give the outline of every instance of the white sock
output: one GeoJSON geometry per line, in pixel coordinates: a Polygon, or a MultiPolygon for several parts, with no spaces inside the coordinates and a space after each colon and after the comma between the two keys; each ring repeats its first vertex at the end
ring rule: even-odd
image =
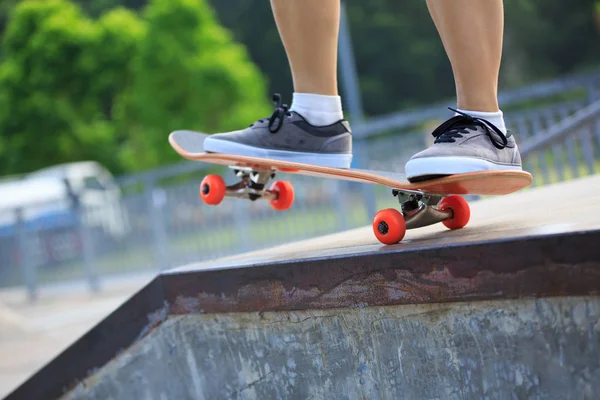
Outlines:
{"type": "Polygon", "coordinates": [[[293,101],[289,111],[295,111],[301,115],[311,124],[317,126],[323,126],[332,124],[343,118],[342,106],[340,96],[333,96],[316,94],[302,93],[293,93],[293,101]]]}
{"type": "Polygon", "coordinates": [[[504,120],[502,111],[494,112],[469,111],[468,110],[457,109],[460,111],[473,117],[484,119],[488,121],[497,127],[501,131],[506,135],[507,131],[504,120]]]}

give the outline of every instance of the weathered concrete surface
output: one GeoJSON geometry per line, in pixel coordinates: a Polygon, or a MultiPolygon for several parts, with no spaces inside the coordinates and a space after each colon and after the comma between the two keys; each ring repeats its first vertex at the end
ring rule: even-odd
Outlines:
{"type": "Polygon", "coordinates": [[[191,315],[169,318],[163,325],[74,389],[63,399],[405,399],[504,399],[527,398],[562,399],[593,399],[600,393],[600,301],[598,297],[576,298],[561,297],[549,299],[378,307],[343,310],[207,315],[191,315]]]}

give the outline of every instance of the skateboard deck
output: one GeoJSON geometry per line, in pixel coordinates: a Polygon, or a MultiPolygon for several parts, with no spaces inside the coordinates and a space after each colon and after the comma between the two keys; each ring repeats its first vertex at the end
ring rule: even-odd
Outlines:
{"type": "Polygon", "coordinates": [[[376,238],[383,244],[392,244],[399,243],[405,235],[407,229],[414,229],[440,222],[450,229],[459,229],[465,227],[470,218],[470,209],[466,200],[459,195],[465,194],[478,195],[505,195],[519,190],[529,185],[532,181],[532,175],[523,171],[487,171],[452,175],[420,182],[410,183],[403,174],[381,171],[334,168],[272,159],[206,152],[203,146],[204,140],[208,135],[191,131],[175,131],[170,134],[169,139],[170,144],[179,155],[190,160],[231,167],[240,181],[227,187],[222,177],[215,175],[209,175],[204,178],[200,186],[200,196],[203,202],[210,205],[217,205],[226,197],[242,198],[254,201],[260,199],[269,200],[274,210],[288,210],[294,201],[294,191],[290,182],[276,180],[268,190],[266,184],[279,172],[381,185],[391,188],[393,196],[397,198],[401,206],[401,211],[393,208],[381,210],[375,215],[372,226],[376,238]]]}
{"type": "Polygon", "coordinates": [[[386,186],[395,189],[443,195],[452,194],[489,195],[505,195],[519,190],[531,184],[533,177],[526,171],[487,171],[461,174],[415,183],[409,183],[404,174],[384,171],[334,168],[286,161],[208,152],[204,152],[203,141],[208,135],[191,131],[175,131],[170,134],[169,139],[170,144],[178,154],[189,160],[234,167],[247,168],[257,170],[266,170],[270,169],[281,172],[305,175],[317,177],[338,179],[386,186]]]}

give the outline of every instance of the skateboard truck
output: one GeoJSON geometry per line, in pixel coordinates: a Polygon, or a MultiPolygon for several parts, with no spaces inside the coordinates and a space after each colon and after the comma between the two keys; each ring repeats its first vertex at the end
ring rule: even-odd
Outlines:
{"type": "Polygon", "coordinates": [[[234,169],[234,172],[237,177],[241,179],[238,183],[226,187],[225,197],[244,198],[254,201],[261,198],[269,200],[275,200],[278,198],[278,194],[269,190],[264,189],[269,180],[275,178],[275,173],[272,171],[256,171],[245,169],[234,169]]]}
{"type": "Polygon", "coordinates": [[[275,181],[269,189],[265,189],[266,185],[270,180],[275,178],[275,171],[271,169],[266,169],[256,170],[252,168],[243,168],[231,166],[235,174],[241,180],[233,185],[226,186],[223,178],[217,175],[209,175],[204,178],[200,186],[200,197],[206,204],[213,205],[217,205],[222,201],[224,197],[228,197],[248,199],[252,201],[259,199],[264,199],[269,200],[272,207],[277,210],[285,210],[290,208],[294,199],[294,191],[291,183],[284,181],[275,181]]]}
{"type": "Polygon", "coordinates": [[[427,195],[419,192],[406,190],[402,191],[394,189],[392,193],[398,200],[401,205],[402,213],[405,219],[406,229],[413,229],[423,227],[454,218],[452,209],[444,210],[440,210],[434,207],[442,200],[442,196],[436,195],[427,195]]]}
{"type": "Polygon", "coordinates": [[[401,205],[401,212],[394,208],[385,209],[378,212],[375,216],[372,226],[374,234],[381,243],[388,244],[394,244],[400,242],[403,238],[407,229],[419,228],[441,222],[449,229],[458,229],[464,227],[470,219],[470,209],[467,202],[461,196],[453,195],[447,197],[437,194],[429,194],[422,192],[403,189],[393,189],[392,193],[398,200],[401,205]]]}

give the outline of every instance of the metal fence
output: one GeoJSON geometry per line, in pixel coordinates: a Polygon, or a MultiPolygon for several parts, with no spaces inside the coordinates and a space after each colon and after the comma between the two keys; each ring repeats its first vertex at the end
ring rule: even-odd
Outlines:
{"type": "MultiPolygon", "coordinates": [[[[225,168],[211,168],[203,163],[183,162],[176,165],[119,178],[120,193],[119,199],[89,205],[73,193],[57,207],[56,201],[51,204],[37,204],[0,210],[0,221],[4,221],[0,234],[0,287],[24,285],[33,299],[42,284],[86,279],[92,290],[99,290],[103,281],[127,273],[163,270],[192,262],[201,261],[340,231],[369,224],[377,209],[397,205],[388,191],[377,186],[285,174],[277,178],[292,181],[297,194],[293,208],[285,212],[274,211],[266,201],[252,202],[228,198],[218,207],[205,206],[199,199],[198,189],[201,180],[206,173],[221,173],[229,182],[236,178],[225,168]]],[[[534,174],[536,186],[597,172],[600,148],[600,104],[591,93],[594,85],[584,85],[589,91],[582,97],[508,114],[507,123],[516,133],[524,160],[525,169],[534,174]]],[[[412,155],[428,145],[430,128],[426,125],[401,134],[396,131],[409,125],[405,122],[383,125],[372,125],[388,134],[356,140],[355,147],[356,164],[363,168],[403,172],[404,165],[412,155]]],[[[435,114],[420,113],[432,117],[431,126],[438,122],[435,114]]],[[[361,129],[369,126],[370,121],[362,121],[361,129]]],[[[371,126],[367,131],[376,132],[371,126]]]]}
{"type": "Polygon", "coordinates": [[[534,186],[542,185],[593,174],[600,172],[600,110],[600,100],[578,109],[573,113],[564,113],[562,118],[548,124],[546,128],[535,131],[520,143],[520,149],[524,162],[524,168],[534,175],[534,186]]]}

